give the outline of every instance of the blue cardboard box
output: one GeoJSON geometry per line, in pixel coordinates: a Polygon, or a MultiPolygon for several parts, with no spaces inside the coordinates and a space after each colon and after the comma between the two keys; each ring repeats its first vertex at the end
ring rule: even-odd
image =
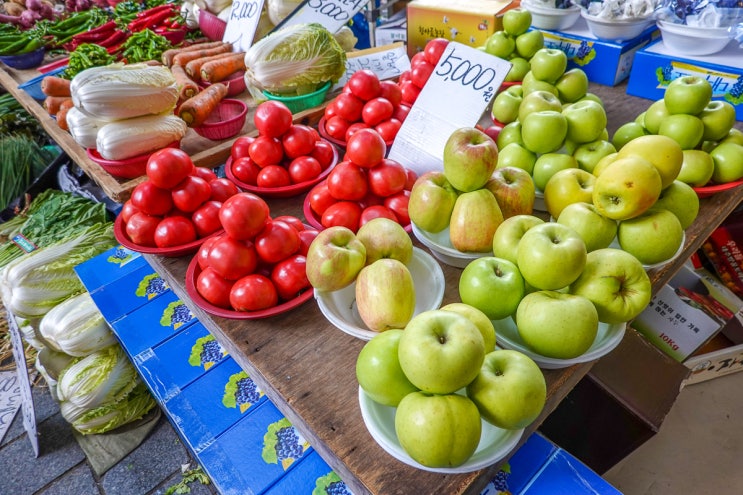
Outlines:
{"type": "Polygon", "coordinates": [[[145,263],[137,269],[122,276],[114,282],[104,285],[90,292],[92,298],[106,320],[111,323],[115,322],[126,315],[143,306],[160,295],[170,291],[169,286],[161,276],[155,272],[149,264],[145,263]]]}
{"type": "Polygon", "coordinates": [[[740,49],[735,42],[729,43],[725,49],[715,54],[696,57],[690,56],[680,56],[668,51],[661,39],[637,52],[627,87],[628,94],[654,100],[662,99],[669,82],[683,75],[695,75],[707,79],[713,87],[713,99],[727,101],[735,106],[737,120],[743,120],[743,59],[740,49]]]}
{"type": "Polygon", "coordinates": [[[621,82],[629,76],[636,52],[660,36],[660,32],[654,24],[649,27],[640,35],[633,39],[617,43],[598,39],[590,31],[584,19],[581,16],[571,28],[561,31],[542,30],[545,46],[549,48],[559,48],[568,55],[568,69],[575,68],[581,68],[586,74],[590,81],[608,86],[613,86],[621,82]]]}
{"type": "Polygon", "coordinates": [[[81,281],[87,290],[91,293],[97,289],[105,285],[111,284],[126,275],[143,267],[149,265],[141,253],[136,252],[119,245],[81,263],[75,267],[75,271],[81,281]]]}
{"type": "Polygon", "coordinates": [[[353,495],[345,483],[320,456],[317,452],[312,451],[302,459],[295,468],[290,471],[266,491],[264,495],[290,495],[319,493],[324,495],[330,493],[337,495],[353,495]]]}

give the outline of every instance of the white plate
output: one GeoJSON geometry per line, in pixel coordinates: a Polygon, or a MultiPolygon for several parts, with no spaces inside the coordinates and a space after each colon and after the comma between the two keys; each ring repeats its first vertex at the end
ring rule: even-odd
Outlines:
{"type": "Polygon", "coordinates": [[[408,465],[422,470],[447,474],[466,473],[481,470],[496,463],[508,455],[517,445],[523,433],[524,429],[514,430],[508,430],[502,429],[482,420],[482,431],[479,444],[472,456],[462,465],[450,468],[434,468],[421,465],[411,458],[404,450],[399,442],[395,431],[394,420],[396,408],[379,404],[373,400],[359,387],[359,401],[362,417],[369,432],[376,442],[389,454],[398,460],[408,465]]]}
{"type": "Polygon", "coordinates": [[[595,360],[609,353],[622,341],[626,328],[626,323],[614,324],[599,323],[598,333],[591,347],[583,355],[570,359],[559,359],[543,356],[533,351],[524,343],[512,318],[508,317],[500,320],[493,320],[496,332],[498,346],[506,349],[517,350],[529,356],[543,369],[558,369],[568,367],[576,364],[595,360]]]}
{"type": "Polygon", "coordinates": [[[460,268],[464,268],[472,261],[479,258],[493,255],[492,251],[479,253],[469,253],[460,251],[452,247],[449,235],[449,231],[448,227],[440,232],[436,233],[432,233],[422,230],[411,222],[412,231],[416,238],[424,245],[429,248],[434,256],[445,264],[460,268]]]}
{"type": "MultiPolygon", "coordinates": [[[[351,335],[364,340],[369,340],[380,333],[368,329],[359,314],[355,302],[355,282],[344,288],[336,291],[314,291],[315,298],[321,311],[328,321],[341,330],[351,335]]],[[[416,295],[415,315],[425,311],[439,308],[443,299],[445,284],[444,273],[437,261],[425,251],[413,246],[413,256],[407,266],[412,276],[416,295]]]]}

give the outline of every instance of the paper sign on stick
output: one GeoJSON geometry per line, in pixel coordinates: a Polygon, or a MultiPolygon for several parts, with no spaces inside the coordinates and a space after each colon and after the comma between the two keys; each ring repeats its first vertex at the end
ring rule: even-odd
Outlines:
{"type": "Polygon", "coordinates": [[[252,44],[260,18],[263,7],[264,0],[233,0],[229,18],[222,41],[231,43],[235,52],[246,52],[252,44]]]}
{"type": "Polygon", "coordinates": [[[332,33],[336,32],[344,25],[369,2],[369,0],[305,0],[286,18],[276,26],[275,30],[291,25],[306,23],[319,23],[332,33]]]}
{"type": "Polygon", "coordinates": [[[23,344],[15,317],[8,312],[7,316],[11,339],[12,347],[20,389],[23,420],[23,424],[33,448],[36,458],[39,454],[39,450],[36,420],[30,383],[25,356],[23,344]]]}
{"type": "Polygon", "coordinates": [[[380,80],[390,79],[398,77],[405,71],[410,69],[410,63],[404,43],[398,42],[390,45],[362,50],[354,51],[347,54],[346,71],[345,73],[333,88],[333,90],[342,88],[353,73],[359,70],[368,69],[375,73],[380,80]]]}

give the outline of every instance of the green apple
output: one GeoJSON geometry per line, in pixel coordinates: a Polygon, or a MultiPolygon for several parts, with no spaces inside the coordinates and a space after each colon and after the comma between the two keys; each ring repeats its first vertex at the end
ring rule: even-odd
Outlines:
{"type": "Polygon", "coordinates": [[[501,224],[496,231],[493,237],[493,256],[504,259],[516,264],[518,260],[518,245],[525,232],[534,226],[545,222],[540,218],[533,215],[517,215],[506,219],[501,224]]]}
{"type": "MultiPolygon", "coordinates": [[[[558,96],[562,102],[566,102],[570,103],[577,102],[587,95],[589,84],[588,77],[583,69],[577,68],[573,68],[566,71],[563,75],[559,77],[555,84],[558,91],[558,96]]],[[[587,102],[592,100],[583,100],[587,102]]]]}
{"type": "Polygon", "coordinates": [[[587,251],[585,242],[575,230],[565,225],[553,222],[546,222],[535,226],[525,232],[518,244],[517,253],[517,266],[526,282],[536,288],[554,290],[564,288],[574,281],[580,274],[585,264],[587,251]]]}
{"type": "Polygon", "coordinates": [[[530,64],[528,60],[520,56],[513,56],[508,60],[512,64],[511,68],[503,81],[510,82],[521,82],[523,78],[530,70],[530,64]]]}
{"type": "Polygon", "coordinates": [[[482,187],[487,182],[496,166],[498,157],[498,147],[491,137],[478,129],[473,127],[464,127],[454,130],[445,143],[443,154],[443,169],[446,177],[457,190],[465,192],[473,191],[482,187]]]}
{"type": "Polygon", "coordinates": [[[406,265],[397,259],[382,258],[364,267],[358,274],[355,287],[356,305],[360,318],[370,330],[380,332],[397,328],[404,328],[413,316],[415,310],[416,300],[414,282],[409,270],[406,265]]]}
{"type": "Polygon", "coordinates": [[[500,428],[512,430],[524,428],[533,422],[543,410],[546,400],[546,381],[541,370],[534,360],[519,351],[502,349],[487,353],[479,375],[467,386],[467,395],[476,405],[483,419],[500,428]]]}
{"type": "Polygon", "coordinates": [[[538,80],[547,82],[553,84],[563,75],[567,67],[567,55],[562,50],[555,48],[542,48],[533,55],[530,60],[532,74],[538,80]]]}
{"type": "Polygon", "coordinates": [[[714,171],[711,180],[719,184],[736,181],[743,178],[743,146],[732,142],[725,142],[718,145],[709,152],[714,162],[714,171]]]}
{"type": "Polygon", "coordinates": [[[492,320],[497,320],[513,315],[521,299],[524,295],[524,280],[517,266],[509,260],[489,256],[476,259],[467,264],[460,276],[459,283],[459,294],[463,303],[473,306],[484,313],[492,320]]]}
{"type": "Polygon", "coordinates": [[[694,149],[701,143],[704,132],[704,125],[700,118],[693,115],[683,114],[672,114],[662,121],[657,134],[672,138],[679,144],[682,149],[694,149]]]}
{"type": "Polygon", "coordinates": [[[573,168],[578,168],[578,163],[575,158],[571,155],[563,153],[546,153],[538,156],[534,164],[532,174],[534,183],[537,189],[544,191],[547,183],[552,176],[558,171],[573,168]]]}
{"type": "Polygon", "coordinates": [[[587,92],[585,96],[579,100],[591,100],[601,104],[601,106],[605,108],[603,101],[597,94],[591,92],[587,92]]]}
{"type": "Polygon", "coordinates": [[[504,31],[496,31],[487,38],[485,45],[485,51],[490,54],[502,59],[508,59],[514,51],[516,46],[515,42],[515,38],[504,31]]]}
{"type": "Polygon", "coordinates": [[[525,171],[531,175],[537,158],[537,154],[525,148],[522,143],[512,142],[500,149],[496,166],[496,170],[500,168],[519,168],[525,171]]]}
{"type": "Polygon", "coordinates": [[[502,151],[509,143],[516,143],[523,146],[523,141],[521,135],[521,123],[518,121],[514,121],[504,126],[498,134],[496,140],[497,148],[502,151]]]}
{"type": "Polygon", "coordinates": [[[366,248],[353,231],[343,226],[333,226],[321,231],[311,243],[306,256],[306,272],[308,280],[316,290],[325,291],[332,291],[342,289],[352,283],[366,263],[366,248]]]}
{"type": "Polygon", "coordinates": [[[539,30],[535,29],[526,32],[516,37],[516,53],[525,59],[530,60],[536,52],[544,47],[544,34],[539,30]]]}
{"type": "Polygon", "coordinates": [[[736,128],[732,128],[729,132],[727,136],[722,139],[719,144],[730,142],[741,145],[743,146],[743,131],[736,128]]]}
{"type": "Polygon", "coordinates": [[[405,376],[399,363],[398,354],[399,341],[403,333],[403,329],[391,329],[372,337],[362,348],[356,360],[356,376],[360,386],[375,402],[392,407],[396,407],[405,395],[419,390],[405,376]]]}
{"type": "Polygon", "coordinates": [[[573,359],[585,353],[592,345],[597,335],[599,322],[597,310],[589,299],[582,296],[550,290],[539,290],[526,295],[522,300],[517,310],[515,320],[519,334],[528,348],[540,355],[556,359],[573,359]]]}
{"type": "Polygon", "coordinates": [[[461,389],[471,382],[478,373],[483,361],[485,352],[483,337],[475,324],[465,317],[455,312],[440,310],[425,311],[415,316],[406,326],[399,344],[398,355],[401,367],[409,380],[422,391],[437,394],[449,394],[461,389]]]}
{"type": "Polygon", "coordinates": [[[512,86],[505,91],[498,93],[492,102],[491,113],[492,118],[505,125],[518,119],[520,105],[523,99],[521,87],[517,86],[512,86]],[[508,91],[512,88],[519,88],[512,91],[508,91]]]}
{"type": "Polygon", "coordinates": [[[477,253],[490,252],[493,236],[497,228],[505,220],[495,197],[486,187],[474,191],[462,193],[458,196],[451,216],[449,227],[449,235],[452,246],[459,251],[467,253],[477,253]]]}
{"type": "Polygon", "coordinates": [[[607,122],[607,117],[604,108],[599,104],[590,100],[584,100],[572,104],[563,110],[562,114],[566,117],[568,125],[567,135],[567,139],[576,143],[585,143],[594,141],[598,139],[606,128],[607,122]]]}
{"type": "Polygon", "coordinates": [[[531,175],[524,169],[517,167],[497,167],[488,181],[485,186],[494,196],[499,206],[504,219],[520,214],[532,214],[535,198],[535,185],[531,175]]]}
{"type": "Polygon", "coordinates": [[[524,93],[522,88],[522,101],[520,105],[518,116],[518,120],[523,124],[524,121],[527,115],[534,112],[547,110],[562,111],[562,105],[559,99],[554,95],[546,91],[534,91],[528,94],[524,93]]]}
{"type": "Polygon", "coordinates": [[[653,208],[662,208],[671,211],[679,219],[682,229],[686,229],[691,226],[698,214],[700,206],[698,195],[691,186],[677,179],[670,185],[661,191],[661,193],[653,208]]]}
{"type": "Polygon", "coordinates": [[[736,120],[736,115],[735,108],[731,103],[721,100],[714,100],[709,102],[699,115],[704,127],[703,139],[709,141],[719,141],[725,138],[733,127],[736,120]]]}
{"type": "Polygon", "coordinates": [[[592,196],[592,202],[603,216],[619,221],[629,219],[637,216],[648,210],[658,200],[662,187],[661,178],[656,168],[648,161],[636,154],[623,157],[619,157],[608,165],[595,180],[592,196]]]}
{"type": "Polygon", "coordinates": [[[628,142],[636,138],[648,133],[642,124],[633,120],[632,122],[628,122],[620,126],[615,132],[612,138],[612,143],[616,150],[620,149],[628,142]]]}
{"type": "Polygon", "coordinates": [[[577,162],[579,168],[592,173],[600,160],[606,156],[616,153],[616,148],[612,143],[605,139],[598,139],[591,142],[583,143],[576,147],[572,154],[577,162]]]}
{"type": "Polygon", "coordinates": [[[462,465],[474,454],[480,441],[482,426],[480,414],[476,406],[468,397],[456,394],[434,395],[421,392],[414,392],[405,396],[400,402],[395,412],[395,431],[402,448],[417,463],[430,468],[452,468],[462,465]]]}
{"type": "Polygon", "coordinates": [[[621,248],[634,256],[643,264],[650,265],[667,261],[674,256],[683,243],[684,232],[679,218],[669,210],[658,208],[652,208],[639,216],[620,222],[617,234],[617,238],[621,248]]]}
{"type": "Polygon", "coordinates": [[[450,219],[458,193],[447,179],[444,173],[439,170],[433,170],[425,173],[418,177],[411,189],[409,198],[408,211],[411,221],[422,230],[433,233],[438,233],[448,227],[450,219]]]}
{"type": "Polygon", "coordinates": [[[618,153],[614,152],[616,153],[611,153],[603,157],[597,162],[592,171],[592,174],[597,177],[599,176],[604,169],[618,157],[618,153]]]}
{"type": "Polygon", "coordinates": [[[645,111],[644,114],[643,125],[649,134],[657,134],[663,120],[669,116],[670,114],[663,99],[655,100],[645,111]]]}
{"type": "Polygon", "coordinates": [[[495,350],[496,338],[496,334],[494,326],[492,322],[485,313],[473,306],[465,303],[458,303],[454,302],[446,305],[440,308],[441,310],[454,312],[466,317],[475,324],[483,337],[485,352],[487,353],[495,350]]]}
{"type": "Polygon", "coordinates": [[[517,7],[509,10],[504,13],[502,17],[502,27],[505,32],[511,36],[516,37],[525,33],[529,30],[532,22],[532,16],[531,12],[524,8],[517,7]]]}
{"type": "Polygon", "coordinates": [[[522,86],[523,94],[526,95],[536,91],[543,91],[553,95],[559,99],[559,93],[556,87],[552,84],[546,81],[542,81],[535,78],[530,71],[525,74],[522,80],[522,86]]]}
{"type": "Polygon", "coordinates": [[[592,198],[596,177],[587,171],[578,168],[558,171],[548,180],[544,190],[544,200],[546,209],[553,218],[558,218],[563,208],[569,204],[577,202],[592,202],[592,198]]]}
{"type": "Polygon", "coordinates": [[[714,162],[711,156],[707,151],[699,150],[683,150],[683,160],[681,169],[676,179],[688,184],[693,187],[701,187],[707,184],[710,180],[714,172],[714,162]]]}
{"type": "Polygon", "coordinates": [[[547,110],[529,113],[522,122],[522,138],[526,149],[535,153],[547,153],[556,151],[561,148],[568,132],[568,122],[566,116],[559,111],[547,110]]]}
{"type": "Polygon", "coordinates": [[[582,202],[568,204],[562,211],[557,219],[557,222],[570,227],[578,233],[585,242],[587,253],[598,249],[608,247],[614,240],[617,233],[618,225],[616,221],[606,217],[601,214],[596,206],[590,203],[582,202]]]}
{"type": "Polygon", "coordinates": [[[702,112],[710,101],[712,96],[712,87],[707,79],[699,76],[685,75],[672,80],[666,88],[663,99],[670,114],[681,114],[696,115],[702,112]]]}
{"type": "Polygon", "coordinates": [[[620,249],[612,248],[603,248],[588,253],[585,267],[581,275],[569,288],[570,293],[583,296],[591,300],[597,310],[599,317],[599,321],[610,324],[617,324],[631,321],[646,308],[652,298],[652,286],[648,275],[640,261],[632,255],[620,249]]]}
{"type": "Polygon", "coordinates": [[[378,260],[384,258],[390,258],[398,260],[405,264],[409,262],[413,254],[413,245],[410,236],[398,222],[384,217],[379,217],[371,220],[360,227],[356,234],[357,238],[363,243],[366,249],[366,264],[369,265],[378,260]]]}
{"type": "Polygon", "coordinates": [[[662,183],[662,187],[666,187],[675,180],[680,170],[683,160],[683,151],[680,145],[672,138],[665,136],[651,134],[639,137],[625,144],[618,152],[618,157],[622,158],[631,154],[638,155],[651,163],[658,171],[660,175],[662,183]]]}

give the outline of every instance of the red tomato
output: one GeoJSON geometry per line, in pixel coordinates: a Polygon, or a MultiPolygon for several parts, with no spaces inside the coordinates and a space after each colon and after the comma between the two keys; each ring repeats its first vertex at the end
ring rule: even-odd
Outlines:
{"type": "Polygon", "coordinates": [[[292,125],[288,131],[282,135],[281,141],[285,155],[292,158],[309,155],[315,147],[316,137],[313,129],[308,126],[302,125],[292,125]]]}
{"type": "Polygon", "coordinates": [[[313,150],[309,155],[318,160],[321,166],[321,169],[324,170],[333,163],[335,156],[335,150],[332,144],[327,141],[321,139],[316,141],[313,150]]]}
{"type": "Polygon", "coordinates": [[[255,110],[254,117],[254,124],[260,135],[268,137],[278,137],[288,130],[292,124],[293,120],[293,116],[291,111],[284,103],[273,100],[268,100],[258,105],[255,110]]]}
{"type": "Polygon", "coordinates": [[[188,177],[171,190],[171,193],[174,206],[184,212],[193,212],[206,201],[208,201],[211,195],[211,188],[208,182],[200,177],[192,175],[188,177]]]}
{"type": "Polygon", "coordinates": [[[304,290],[311,286],[306,274],[306,259],[304,255],[297,254],[289,257],[277,263],[273,268],[271,275],[271,279],[277,290],[279,297],[283,300],[287,301],[296,297],[304,290]]]}
{"type": "Polygon", "coordinates": [[[416,100],[421,90],[412,80],[401,83],[402,104],[412,105],[416,100]]]}
{"type": "Polygon", "coordinates": [[[400,86],[396,82],[388,80],[380,81],[380,96],[386,99],[392,103],[395,108],[400,104],[402,96],[400,86]]]}
{"type": "Polygon", "coordinates": [[[373,192],[369,191],[363,199],[359,201],[360,206],[364,209],[370,206],[378,205],[382,205],[384,202],[384,198],[373,193],[373,192]]]}
{"type": "Polygon", "coordinates": [[[197,234],[193,222],[188,218],[181,216],[169,216],[162,219],[157,226],[154,235],[154,241],[156,246],[160,248],[179,246],[195,241],[197,238],[197,234]]]}
{"type": "Polygon", "coordinates": [[[263,199],[254,194],[246,192],[242,192],[233,196],[224,202],[219,215],[222,226],[229,235],[239,240],[251,239],[261,231],[269,220],[269,206],[263,199]]]}
{"type": "Polygon", "coordinates": [[[341,117],[336,115],[332,117],[324,122],[325,131],[327,135],[335,139],[340,140],[345,140],[345,135],[350,123],[346,120],[341,117]]]}
{"type": "Polygon", "coordinates": [[[158,187],[166,189],[172,188],[193,172],[194,165],[190,157],[185,151],[178,148],[163,148],[153,153],[149,158],[146,165],[146,175],[151,182],[158,187]]]}
{"type": "Polygon", "coordinates": [[[233,143],[231,147],[231,157],[233,162],[238,159],[249,156],[249,147],[251,143],[255,140],[255,136],[241,136],[236,139],[233,143]]]}
{"type": "Polygon", "coordinates": [[[333,117],[337,115],[337,110],[334,104],[334,101],[331,101],[325,108],[323,115],[326,120],[328,120],[333,117]]]}
{"type": "Polygon", "coordinates": [[[416,52],[410,60],[411,68],[411,70],[421,63],[427,62],[425,57],[425,53],[421,51],[420,52],[416,52]]]}
{"type": "Polygon", "coordinates": [[[431,64],[435,66],[437,65],[439,60],[449,43],[449,40],[442,38],[434,38],[427,42],[424,48],[424,53],[426,61],[431,64]]]}
{"type": "Polygon", "coordinates": [[[126,224],[125,231],[130,240],[137,245],[151,247],[155,246],[154,236],[157,226],[163,217],[148,215],[140,211],[133,214],[126,224]]]}
{"type": "Polygon", "coordinates": [[[130,199],[132,205],[142,212],[149,215],[166,215],[173,207],[173,199],[169,190],[158,187],[150,180],[147,180],[137,185],[132,191],[130,199]]]}
{"type": "Polygon", "coordinates": [[[196,280],[196,290],[203,298],[213,305],[222,308],[228,309],[231,307],[230,302],[230,293],[233,286],[234,282],[223,277],[211,268],[208,267],[200,272],[196,280]]]}
{"type": "Polygon", "coordinates": [[[203,167],[194,167],[191,175],[201,178],[208,182],[212,180],[217,178],[216,174],[211,168],[203,167]]]}
{"type": "Polygon", "coordinates": [[[311,156],[300,156],[293,159],[288,168],[288,172],[292,183],[296,183],[295,184],[312,180],[318,177],[322,171],[322,168],[319,161],[315,158],[311,156]]]}
{"type": "Polygon", "coordinates": [[[224,177],[211,180],[209,183],[211,190],[210,200],[221,202],[225,201],[227,199],[240,191],[235,184],[229,179],[224,177]]]}
{"type": "Polygon", "coordinates": [[[386,198],[383,205],[385,206],[394,212],[397,217],[400,224],[406,226],[410,224],[410,220],[408,211],[409,195],[409,191],[405,190],[401,192],[386,198]]]}
{"type": "Polygon", "coordinates": [[[410,106],[404,103],[397,106],[394,113],[392,118],[399,120],[402,124],[406,118],[410,111],[410,106]]]}
{"type": "Polygon", "coordinates": [[[123,205],[119,214],[121,217],[124,223],[128,222],[129,218],[135,213],[139,211],[137,207],[132,204],[131,199],[128,199],[123,205]]]}
{"type": "Polygon", "coordinates": [[[231,170],[233,175],[240,181],[249,185],[256,185],[257,176],[261,169],[250,157],[242,157],[231,163],[231,170]]]}
{"type": "Polygon", "coordinates": [[[379,164],[369,169],[367,174],[370,191],[379,196],[386,197],[393,195],[402,191],[407,183],[407,173],[405,169],[399,162],[389,159],[383,159],[379,164]]]}
{"type": "Polygon", "coordinates": [[[417,173],[410,169],[406,169],[406,173],[407,177],[406,184],[404,189],[409,191],[413,189],[412,188],[418,177],[417,173]]]}
{"type": "Polygon", "coordinates": [[[358,230],[360,223],[361,207],[357,202],[351,201],[339,201],[329,206],[322,215],[321,224],[326,228],[333,226],[340,225],[344,226],[355,232],[358,230]]]}
{"type": "Polygon", "coordinates": [[[298,232],[304,231],[306,228],[303,222],[298,217],[291,215],[281,215],[274,218],[273,217],[273,221],[280,221],[285,223],[293,227],[298,232]]]}
{"type": "Polygon", "coordinates": [[[258,262],[258,258],[256,250],[252,242],[248,241],[237,240],[229,235],[219,235],[211,245],[207,258],[207,265],[213,269],[224,278],[231,280],[236,280],[255,271],[258,262]]]}
{"type": "Polygon", "coordinates": [[[353,134],[359,130],[364,129],[368,129],[369,127],[367,124],[362,121],[363,122],[356,122],[350,125],[349,126],[344,137],[345,142],[346,141],[350,140],[349,139],[353,134]]]}
{"type": "Polygon", "coordinates": [[[365,170],[350,161],[344,161],[337,164],[330,172],[328,176],[327,182],[330,193],[336,200],[342,200],[357,201],[363,198],[366,194],[368,190],[368,184],[365,170]]]}
{"type": "Polygon", "coordinates": [[[230,292],[229,299],[231,306],[237,311],[256,311],[270,308],[277,305],[278,301],[278,294],[276,289],[272,282],[268,277],[258,274],[251,274],[240,279],[235,283],[230,292]]]}
{"type": "Polygon", "coordinates": [[[279,138],[264,136],[258,136],[249,147],[249,157],[261,168],[271,165],[276,165],[280,163],[284,156],[284,149],[279,138]]]}
{"type": "Polygon", "coordinates": [[[393,104],[385,98],[381,97],[377,97],[370,100],[365,103],[362,110],[362,120],[369,126],[374,126],[379,123],[390,118],[393,114],[394,110],[393,104]]]}
{"type": "Polygon", "coordinates": [[[271,188],[284,187],[292,184],[291,178],[287,169],[280,165],[268,165],[260,170],[256,178],[256,186],[264,188],[271,188]]]}
{"type": "Polygon", "coordinates": [[[367,101],[378,96],[380,92],[380,82],[378,76],[372,71],[368,69],[363,69],[355,72],[351,75],[345,85],[349,88],[350,92],[362,100],[367,101]]]}
{"type": "Polygon", "coordinates": [[[333,197],[328,188],[327,180],[319,183],[311,189],[308,195],[310,207],[316,214],[321,216],[328,207],[336,202],[336,199],[333,197]]]}
{"type": "Polygon", "coordinates": [[[300,247],[297,253],[306,256],[310,245],[320,232],[315,229],[306,229],[299,232],[300,242],[300,247]]]}
{"type": "Polygon", "coordinates": [[[385,142],[393,142],[401,126],[401,122],[395,118],[392,117],[377,124],[374,128],[382,137],[385,142]]]}
{"type": "Polygon", "coordinates": [[[219,211],[223,202],[213,200],[209,200],[192,213],[191,220],[195,227],[196,233],[200,239],[205,237],[221,229],[222,227],[219,218],[219,211]]]}
{"type": "Polygon", "coordinates": [[[378,132],[372,129],[361,129],[352,135],[347,142],[346,151],[346,158],[355,164],[362,167],[369,168],[377,164],[385,157],[387,149],[385,141],[378,132]]]}
{"type": "Polygon", "coordinates": [[[335,114],[343,118],[347,121],[351,122],[360,121],[362,114],[362,109],[364,105],[364,101],[351,93],[340,93],[335,99],[333,103],[335,110],[335,114]]]}
{"type": "Polygon", "coordinates": [[[260,259],[269,264],[276,263],[297,252],[300,246],[300,240],[298,232],[294,227],[282,221],[272,220],[255,239],[255,247],[260,259]]]}
{"type": "Polygon", "coordinates": [[[410,79],[410,70],[406,70],[402,72],[398,78],[398,85],[401,86],[403,82],[411,80],[410,79]]]}
{"type": "Polygon", "coordinates": [[[209,265],[208,262],[208,258],[211,247],[213,244],[220,237],[212,237],[205,240],[201,245],[196,255],[199,266],[202,270],[206,269],[209,265]]]}
{"type": "Polygon", "coordinates": [[[375,218],[381,217],[386,218],[398,222],[397,216],[388,208],[383,205],[374,205],[363,209],[361,214],[360,221],[360,226],[362,226],[369,221],[375,218]]]}
{"type": "Polygon", "coordinates": [[[411,80],[418,88],[422,88],[430,77],[434,70],[435,66],[425,61],[419,64],[411,69],[411,80]]]}

